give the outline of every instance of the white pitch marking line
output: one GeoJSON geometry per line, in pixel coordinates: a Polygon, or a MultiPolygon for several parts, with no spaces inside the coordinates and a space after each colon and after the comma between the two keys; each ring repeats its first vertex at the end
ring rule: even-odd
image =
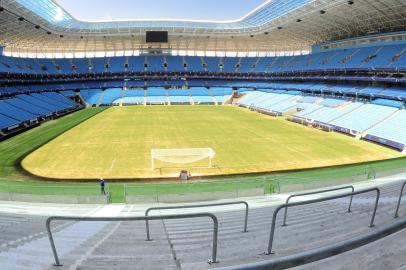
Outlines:
{"type": "Polygon", "coordinates": [[[113,168],[116,161],[116,159],[114,159],[111,164],[109,171],[111,172],[113,168]]]}

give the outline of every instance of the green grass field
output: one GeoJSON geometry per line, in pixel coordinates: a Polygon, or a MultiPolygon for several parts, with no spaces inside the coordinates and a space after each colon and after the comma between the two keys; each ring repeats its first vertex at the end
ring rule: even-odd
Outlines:
{"type": "Polygon", "coordinates": [[[180,168],[190,169],[193,175],[221,175],[301,169],[348,164],[393,158],[402,156],[398,152],[370,143],[334,133],[328,133],[318,130],[304,127],[287,121],[282,118],[274,118],[241,108],[230,106],[156,106],[148,107],[138,106],[136,107],[112,107],[73,128],[30,154],[22,162],[23,168],[33,174],[39,176],[60,179],[96,179],[102,177],[109,179],[155,178],[177,176],[180,168]],[[159,169],[152,171],[150,161],[150,150],[162,148],[203,148],[212,147],[216,152],[213,169],[204,168],[208,161],[178,166],[172,164],[158,163],[159,169]]]}
{"type": "MultiPolygon", "coordinates": [[[[0,192],[46,195],[81,195],[86,196],[98,194],[98,182],[83,183],[62,181],[62,182],[45,181],[31,175],[26,174],[20,167],[20,162],[25,156],[71,129],[104,111],[104,108],[93,108],[80,111],[59,119],[47,122],[36,128],[0,143],[0,192]]],[[[284,173],[265,174],[261,176],[248,176],[213,178],[202,181],[182,183],[175,181],[160,183],[150,183],[142,182],[138,183],[108,182],[113,202],[118,203],[124,202],[124,186],[129,194],[138,195],[175,194],[180,193],[221,190],[234,190],[236,186],[249,188],[257,186],[259,182],[265,182],[265,192],[272,192],[275,182],[304,184],[311,182],[327,181],[360,175],[364,175],[367,170],[382,172],[394,171],[406,167],[406,158],[402,157],[394,159],[336,167],[284,173]]]]}

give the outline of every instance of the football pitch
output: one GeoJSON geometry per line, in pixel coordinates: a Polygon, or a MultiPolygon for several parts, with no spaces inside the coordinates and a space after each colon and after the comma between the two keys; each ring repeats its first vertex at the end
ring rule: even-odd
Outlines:
{"type": "Polygon", "coordinates": [[[397,152],[368,142],[357,140],[347,136],[335,133],[328,133],[289,122],[282,118],[274,118],[241,108],[229,106],[135,106],[133,107],[114,107],[107,109],[52,140],[23,159],[22,164],[24,169],[37,176],[59,179],[93,179],[103,177],[109,179],[157,178],[177,176],[180,169],[189,169],[193,175],[221,175],[279,171],[322,167],[387,159],[402,156],[397,152]],[[151,149],[179,148],[208,148],[214,149],[216,156],[213,161],[213,169],[206,168],[207,161],[198,162],[193,164],[177,165],[158,162],[155,170],[151,170],[151,149]]]}

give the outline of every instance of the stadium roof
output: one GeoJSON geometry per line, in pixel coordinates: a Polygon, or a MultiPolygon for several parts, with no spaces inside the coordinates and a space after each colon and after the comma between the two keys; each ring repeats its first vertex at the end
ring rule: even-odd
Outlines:
{"type": "Polygon", "coordinates": [[[200,21],[204,20],[209,21],[223,21],[238,20],[262,4],[267,0],[203,0],[153,0],[85,0],[53,0],[78,20],[91,22],[106,21],[115,21],[136,19],[149,20],[189,20],[200,21]]]}
{"type": "Polygon", "coordinates": [[[145,43],[145,31],[150,30],[163,30],[169,32],[169,44],[155,44],[154,47],[170,48],[176,50],[235,52],[270,51],[288,51],[307,50],[311,44],[332,40],[368,34],[397,31],[406,29],[406,2],[401,0],[270,0],[239,20],[226,22],[174,20],[139,20],[92,22],[81,21],[75,18],[53,0],[2,0],[1,5],[4,9],[0,14],[0,43],[5,46],[6,50],[41,53],[56,52],[119,51],[131,51],[152,46],[145,43]]]}

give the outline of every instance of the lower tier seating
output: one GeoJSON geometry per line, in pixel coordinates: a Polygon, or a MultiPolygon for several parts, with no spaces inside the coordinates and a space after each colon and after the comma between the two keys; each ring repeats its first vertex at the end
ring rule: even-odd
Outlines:
{"type": "Polygon", "coordinates": [[[55,92],[41,92],[43,93],[22,94],[11,98],[0,100],[0,130],[7,132],[22,126],[37,122],[41,118],[47,117],[67,111],[76,108],[78,105],[63,95],[55,92]]]}
{"type": "Polygon", "coordinates": [[[301,119],[307,123],[312,124],[321,124],[335,130],[384,144],[402,151],[406,148],[406,125],[402,126],[406,121],[406,114],[404,108],[403,102],[378,99],[371,102],[364,100],[357,101],[352,99],[326,97],[320,96],[309,96],[292,94],[292,91],[273,91],[260,89],[256,91],[246,91],[244,96],[238,100],[237,105],[248,107],[255,110],[271,112],[274,115],[288,115],[291,117],[301,119]]]}

